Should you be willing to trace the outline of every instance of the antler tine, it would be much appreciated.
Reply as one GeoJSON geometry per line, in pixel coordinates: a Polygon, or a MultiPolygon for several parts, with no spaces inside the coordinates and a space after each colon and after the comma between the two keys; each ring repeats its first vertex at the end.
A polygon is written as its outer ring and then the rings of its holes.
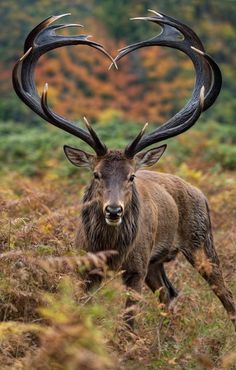
{"type": "MultiPolygon", "coordinates": [[[[90,136],[87,132],[80,128],[75,126],[72,122],[66,120],[61,116],[57,114],[50,109],[48,105],[48,101],[47,97],[48,93],[48,85],[46,82],[41,98],[41,105],[42,109],[46,116],[50,119],[50,123],[80,138],[93,148],[97,154],[97,155],[102,156],[107,152],[107,148],[106,147],[100,140],[96,134],[90,136]],[[77,130],[77,134],[75,135],[75,129],[77,130]],[[97,136],[95,141],[95,135],[97,136]]],[[[89,133],[91,134],[91,132],[89,129],[89,133]]]]}
{"type": "Polygon", "coordinates": [[[204,93],[205,89],[203,85],[200,91],[198,102],[196,107],[192,114],[188,119],[184,121],[181,127],[172,127],[168,129],[164,130],[158,132],[158,138],[156,138],[150,143],[148,135],[144,137],[142,141],[139,140],[139,141],[136,145],[132,143],[126,147],[125,152],[126,157],[129,158],[133,158],[135,154],[136,154],[145,148],[150,145],[167,139],[178,135],[185,132],[186,131],[194,125],[197,120],[200,116],[203,110],[205,97],[204,98],[204,93]]]}
{"type": "Polygon", "coordinates": [[[199,96],[201,88],[204,85],[206,92],[206,96],[204,100],[204,105],[202,111],[208,109],[215,101],[221,89],[221,73],[217,65],[210,56],[205,53],[204,48],[200,40],[193,30],[187,26],[176,20],[163,14],[152,11],[154,15],[150,17],[138,17],[133,19],[139,19],[156,23],[161,26],[162,32],[158,35],[148,40],[133,44],[121,49],[115,61],[119,60],[129,53],[143,47],[156,46],[166,46],[180,50],[189,56],[193,63],[196,73],[196,80],[191,99],[188,102],[185,107],[167,122],[152,133],[142,137],[138,143],[136,140],[136,149],[132,143],[126,148],[126,152],[130,157],[145,147],[161,140],[165,131],[165,138],[177,135],[182,132],[187,130],[186,125],[187,121],[190,128],[196,120],[199,102],[199,96]],[[167,136],[168,132],[171,136],[167,136]]]}
{"type": "Polygon", "coordinates": [[[51,25],[54,22],[65,15],[69,15],[69,13],[58,16],[53,16],[46,19],[32,30],[26,39],[25,44],[25,54],[18,60],[13,69],[12,79],[14,88],[19,98],[35,112],[48,122],[69,133],[83,140],[94,149],[98,156],[102,156],[107,152],[107,148],[99,139],[95,142],[91,134],[76,126],[71,122],[51,111],[47,104],[47,86],[44,90],[41,101],[38,94],[34,79],[34,71],[38,60],[42,55],[51,50],[68,45],[87,45],[100,51],[108,57],[114,63],[113,59],[102,45],[90,40],[87,35],[71,36],[57,35],[56,31],[60,29],[75,26],[71,24],[51,25]],[[20,65],[21,67],[21,72],[19,73],[20,65]]]}
{"type": "Polygon", "coordinates": [[[140,17],[132,18],[132,20],[139,20],[150,21],[159,25],[162,29],[161,33],[147,40],[130,45],[121,49],[118,55],[115,59],[115,61],[119,61],[122,58],[129,53],[134,51],[140,48],[152,46],[165,46],[173,48],[178,49],[185,53],[190,57],[193,62],[196,72],[199,68],[200,63],[202,69],[204,63],[205,75],[198,75],[197,73],[197,78],[193,95],[197,98],[199,94],[200,88],[204,83],[204,85],[207,91],[211,84],[211,72],[210,68],[208,64],[204,62],[204,56],[201,61],[198,55],[192,51],[191,46],[192,46],[204,52],[204,48],[200,40],[193,30],[187,26],[176,20],[162,13],[158,13],[151,10],[156,15],[147,17],[140,17]],[[202,80],[198,82],[198,78],[202,80]]]}
{"type": "Polygon", "coordinates": [[[24,46],[24,52],[26,52],[33,44],[35,39],[40,32],[51,24],[55,22],[57,20],[65,16],[71,15],[71,13],[66,13],[56,16],[50,16],[38,24],[28,35],[25,41],[24,46]]]}
{"type": "Polygon", "coordinates": [[[222,75],[219,67],[212,57],[206,53],[192,46],[191,45],[192,50],[203,56],[209,65],[210,66],[213,78],[213,84],[212,82],[211,87],[208,91],[205,98],[204,103],[203,111],[207,110],[215,101],[217,97],[218,96],[222,86],[222,75]]]}
{"type": "MultiPolygon", "coordinates": [[[[131,153],[135,152],[135,149],[137,145],[140,141],[144,134],[148,126],[148,123],[146,123],[142,129],[135,138],[132,142],[131,144],[126,147],[124,152],[127,158],[129,158],[130,157],[129,153],[131,153]]],[[[131,158],[132,158],[133,155],[131,155],[131,158]]]]}
{"type": "Polygon", "coordinates": [[[107,152],[107,149],[103,143],[101,143],[101,142],[95,131],[92,127],[88,121],[86,117],[83,117],[85,124],[91,136],[96,144],[96,147],[101,149],[101,154],[104,150],[104,148],[107,152]]]}
{"type": "MultiPolygon", "coordinates": [[[[207,54],[201,51],[194,47],[191,48],[204,57],[207,62],[208,62],[212,69],[213,78],[213,82],[210,88],[204,98],[204,102],[202,108],[202,112],[209,108],[214,102],[216,98],[214,94],[214,90],[220,91],[222,84],[222,77],[221,72],[218,66],[212,58],[207,54]]],[[[178,130],[177,134],[187,130],[182,131],[182,125],[185,129],[185,121],[183,120],[177,125],[173,125],[174,118],[179,115],[181,119],[181,111],[178,113],[166,123],[157,129],[147,137],[145,139],[157,142],[161,141],[163,131],[164,132],[175,132],[168,129],[173,127],[178,130]]],[[[205,93],[205,85],[204,87],[204,95],[205,93]]],[[[176,136],[175,134],[171,136],[176,136]]]]}

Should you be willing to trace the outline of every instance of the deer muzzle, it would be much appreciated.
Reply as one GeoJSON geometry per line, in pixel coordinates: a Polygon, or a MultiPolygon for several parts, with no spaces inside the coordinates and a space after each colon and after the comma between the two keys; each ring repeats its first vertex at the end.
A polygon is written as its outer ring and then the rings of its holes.
{"type": "Polygon", "coordinates": [[[122,221],[123,211],[123,207],[119,205],[107,205],[104,211],[106,223],[111,226],[116,226],[120,225],[122,221]]]}

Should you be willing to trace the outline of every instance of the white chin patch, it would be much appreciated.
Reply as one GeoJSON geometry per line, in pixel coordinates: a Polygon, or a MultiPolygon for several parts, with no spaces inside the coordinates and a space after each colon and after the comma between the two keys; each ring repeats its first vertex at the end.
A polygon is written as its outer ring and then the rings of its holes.
{"type": "Polygon", "coordinates": [[[122,220],[122,218],[120,218],[116,220],[110,220],[112,219],[105,218],[107,224],[111,226],[119,226],[121,224],[122,220]]]}

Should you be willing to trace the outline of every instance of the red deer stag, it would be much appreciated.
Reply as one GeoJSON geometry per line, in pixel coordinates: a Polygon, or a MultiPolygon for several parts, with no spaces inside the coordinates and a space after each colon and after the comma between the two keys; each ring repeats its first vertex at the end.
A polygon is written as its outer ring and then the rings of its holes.
{"type": "MultiPolygon", "coordinates": [[[[50,50],[67,45],[84,44],[97,49],[109,56],[101,45],[89,40],[87,36],[64,36],[56,34],[58,30],[72,25],[51,25],[62,16],[49,17],[30,32],[25,42],[23,57],[16,64],[13,71],[13,86],[21,100],[46,121],[83,140],[95,151],[96,155],[90,154],[78,149],[65,146],[64,150],[67,157],[75,166],[88,168],[93,171],[93,178],[86,190],[83,200],[82,214],[79,224],[77,240],[78,247],[93,252],[111,249],[118,251],[117,255],[112,256],[109,262],[111,268],[124,270],[123,277],[124,285],[140,293],[144,282],[154,292],[160,288],[160,300],[166,304],[178,294],[165,273],[164,264],[173,260],[180,251],[203,277],[221,302],[236,328],[236,310],[231,292],[225,286],[218,257],[214,247],[208,203],[204,195],[197,189],[174,175],[147,171],[142,168],[154,165],[160,158],[166,149],[166,145],[143,151],[148,146],[183,133],[195,124],[200,115],[212,105],[220,92],[222,80],[220,70],[212,58],[204,52],[204,48],[198,37],[189,27],[170,17],[153,11],[153,16],[136,18],[156,23],[162,27],[162,33],[151,39],[128,46],[121,50],[114,61],[118,61],[127,54],[139,48],[159,45],[177,49],[188,55],[192,60],[196,74],[196,80],[192,95],[186,106],[167,122],[150,133],[145,134],[145,126],[133,141],[123,151],[107,149],[90,125],[86,122],[88,132],[80,128],[51,110],[47,103],[47,83],[40,100],[33,77],[36,63],[39,57],[50,50]],[[208,269],[201,268],[198,263],[198,253],[203,255],[208,263],[208,269]]],[[[99,280],[98,276],[91,275],[87,283],[88,288],[99,280]]],[[[131,310],[127,318],[129,325],[134,324],[131,310]]],[[[127,308],[135,302],[128,297],[127,308]]]]}

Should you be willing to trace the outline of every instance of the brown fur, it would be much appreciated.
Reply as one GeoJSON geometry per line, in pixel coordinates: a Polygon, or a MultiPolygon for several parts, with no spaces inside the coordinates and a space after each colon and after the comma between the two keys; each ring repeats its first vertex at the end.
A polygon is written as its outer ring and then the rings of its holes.
{"type": "MultiPolygon", "coordinates": [[[[187,259],[198,271],[221,301],[234,324],[236,312],[231,292],[225,287],[219,262],[214,246],[208,205],[205,196],[197,189],[176,176],[144,170],[137,170],[135,181],[128,185],[125,181],[128,173],[134,172],[135,163],[126,159],[121,152],[112,151],[96,163],[95,170],[103,173],[103,184],[93,180],[85,192],[83,203],[82,217],[80,221],[77,242],[78,247],[93,252],[110,249],[118,250],[118,256],[113,256],[109,263],[111,268],[125,270],[123,277],[125,285],[140,293],[144,282],[153,292],[161,288],[160,300],[167,303],[178,294],[165,274],[164,264],[174,259],[178,253],[182,252],[187,259]],[[116,227],[107,225],[104,218],[103,205],[108,192],[114,201],[121,198],[125,205],[124,214],[122,224],[116,227]]],[[[96,279],[92,275],[89,279],[88,286],[93,285],[96,279]]],[[[133,301],[128,299],[127,306],[133,305],[133,301]]],[[[128,316],[128,320],[131,325],[133,320],[128,316]]]]}

